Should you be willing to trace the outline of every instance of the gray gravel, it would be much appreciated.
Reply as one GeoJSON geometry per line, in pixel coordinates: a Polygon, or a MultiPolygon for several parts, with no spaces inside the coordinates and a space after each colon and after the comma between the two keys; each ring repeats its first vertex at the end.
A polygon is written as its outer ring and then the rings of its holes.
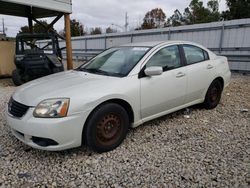
{"type": "Polygon", "coordinates": [[[195,107],[166,116],[148,123],[130,131],[124,143],[114,151],[102,154],[96,154],[84,147],[62,152],[49,152],[36,150],[24,145],[11,135],[4,116],[5,105],[11,94],[15,89],[9,80],[0,80],[0,187],[122,187],[250,187],[250,76],[243,76],[236,74],[233,78],[230,87],[226,89],[221,103],[217,109],[208,111],[195,107]]]}

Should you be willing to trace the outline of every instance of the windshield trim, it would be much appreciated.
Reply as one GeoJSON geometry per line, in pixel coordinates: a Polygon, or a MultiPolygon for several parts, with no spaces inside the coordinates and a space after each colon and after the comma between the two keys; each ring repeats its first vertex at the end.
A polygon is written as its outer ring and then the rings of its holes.
{"type": "Polygon", "coordinates": [[[116,47],[111,47],[103,51],[94,57],[89,60],[89,61],[84,64],[83,64],[75,69],[77,71],[83,71],[93,74],[103,75],[107,76],[116,77],[121,77],[119,78],[127,77],[130,73],[138,64],[148,53],[153,47],[147,46],[118,46],[116,47]],[[107,74],[95,72],[91,72],[85,69],[86,65],[87,67],[89,63],[90,64],[92,60],[93,60],[99,55],[113,48],[138,48],[136,47],[141,48],[148,48],[148,50],[144,52],[146,53],[137,61],[137,62],[131,69],[127,74],[111,73],[107,73],[107,74]]]}

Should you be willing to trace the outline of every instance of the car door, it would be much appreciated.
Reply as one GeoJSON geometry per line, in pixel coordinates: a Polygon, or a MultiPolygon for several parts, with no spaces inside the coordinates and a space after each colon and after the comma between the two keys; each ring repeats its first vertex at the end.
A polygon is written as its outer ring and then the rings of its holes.
{"type": "Polygon", "coordinates": [[[186,104],[194,102],[203,98],[204,94],[206,91],[211,82],[210,74],[208,74],[209,69],[210,70],[214,68],[209,63],[209,57],[207,52],[199,47],[192,45],[186,44],[188,45],[183,45],[183,50],[186,63],[187,71],[187,78],[188,84],[187,93],[185,101],[186,104]]]}
{"type": "Polygon", "coordinates": [[[149,120],[151,116],[164,115],[167,111],[184,104],[185,94],[186,94],[187,84],[186,67],[183,66],[183,64],[180,51],[180,47],[177,45],[173,45],[171,46],[163,47],[154,54],[150,58],[146,64],[143,69],[153,66],[159,66],[163,68],[163,74],[156,76],[149,77],[144,75],[140,78],[141,92],[141,113],[142,119],[149,118],[149,120]]]}

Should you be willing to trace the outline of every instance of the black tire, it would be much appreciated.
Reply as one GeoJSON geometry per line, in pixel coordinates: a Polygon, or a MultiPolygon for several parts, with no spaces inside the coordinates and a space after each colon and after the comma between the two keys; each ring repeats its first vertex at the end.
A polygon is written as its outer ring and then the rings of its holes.
{"type": "Polygon", "coordinates": [[[12,77],[13,83],[17,86],[19,86],[23,84],[24,82],[22,80],[18,70],[14,70],[12,73],[12,77]]]}
{"type": "Polygon", "coordinates": [[[114,103],[106,103],[97,108],[90,116],[90,117],[85,125],[83,133],[83,138],[86,145],[91,149],[99,153],[111,151],[120,145],[126,137],[129,126],[129,118],[127,113],[125,109],[119,105],[114,103]]]}
{"type": "Polygon", "coordinates": [[[204,108],[210,110],[208,109],[213,109],[217,107],[221,99],[222,91],[223,91],[223,87],[222,83],[218,80],[214,80],[210,86],[206,94],[205,100],[203,104],[204,108]]]}

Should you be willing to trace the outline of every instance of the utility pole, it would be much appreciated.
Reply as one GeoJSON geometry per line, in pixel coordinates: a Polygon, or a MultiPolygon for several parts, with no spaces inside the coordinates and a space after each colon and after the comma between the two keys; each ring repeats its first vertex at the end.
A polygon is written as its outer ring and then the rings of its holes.
{"type": "Polygon", "coordinates": [[[116,26],[122,29],[122,31],[127,32],[128,30],[129,23],[128,20],[128,14],[126,11],[125,18],[125,25],[120,26],[120,25],[112,23],[111,25],[114,26],[116,26]]]}
{"type": "Polygon", "coordinates": [[[125,18],[125,32],[129,31],[128,30],[128,24],[129,26],[128,19],[128,13],[126,11],[125,18]]]}
{"type": "Polygon", "coordinates": [[[2,18],[2,32],[4,36],[5,34],[5,29],[4,18],[2,18]]]}

